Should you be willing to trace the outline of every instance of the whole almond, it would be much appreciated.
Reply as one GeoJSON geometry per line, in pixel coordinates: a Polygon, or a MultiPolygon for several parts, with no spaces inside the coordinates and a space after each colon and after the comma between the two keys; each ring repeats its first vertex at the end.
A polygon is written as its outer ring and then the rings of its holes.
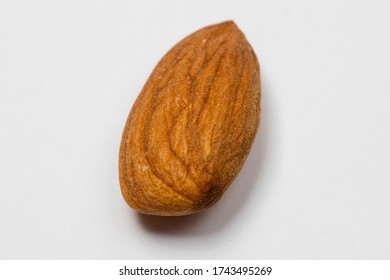
{"type": "Polygon", "coordinates": [[[215,203],[228,188],[241,169],[250,150],[259,126],[261,97],[259,64],[255,55],[244,35],[232,21],[228,21],[201,29],[185,38],[172,48],[159,62],[150,76],[134,104],[127,120],[122,137],[119,160],[119,173],[121,189],[124,198],[129,205],[140,213],[165,216],[175,216],[191,214],[209,207],[215,203]]]}

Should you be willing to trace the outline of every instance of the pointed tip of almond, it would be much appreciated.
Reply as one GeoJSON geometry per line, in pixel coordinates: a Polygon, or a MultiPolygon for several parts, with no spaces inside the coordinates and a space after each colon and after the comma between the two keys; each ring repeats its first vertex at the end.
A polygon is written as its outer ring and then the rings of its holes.
{"type": "Polygon", "coordinates": [[[233,20],[227,20],[229,21],[225,21],[218,24],[215,24],[214,26],[219,29],[223,32],[232,32],[234,33],[238,31],[240,34],[241,32],[241,31],[238,26],[237,26],[233,20]]]}
{"type": "Polygon", "coordinates": [[[225,21],[218,24],[215,24],[220,26],[222,27],[231,28],[235,27],[233,28],[238,28],[234,21],[232,20],[227,20],[229,21],[225,21]]]}
{"type": "Polygon", "coordinates": [[[228,21],[221,22],[221,24],[232,25],[236,25],[234,21],[232,20],[226,20],[228,21]]]}

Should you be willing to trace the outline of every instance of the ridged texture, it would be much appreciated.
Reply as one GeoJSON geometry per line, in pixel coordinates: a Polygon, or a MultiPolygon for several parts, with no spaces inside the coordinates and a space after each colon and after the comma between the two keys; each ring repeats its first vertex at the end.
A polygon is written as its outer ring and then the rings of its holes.
{"type": "Polygon", "coordinates": [[[203,28],[182,40],[165,55],[155,68],[137,99],[129,115],[122,138],[119,161],[119,171],[122,194],[129,205],[141,213],[166,216],[185,215],[197,212],[214,204],[229,186],[240,170],[249,152],[259,125],[260,117],[260,73],[258,61],[251,47],[242,33],[233,22],[229,21],[203,28]]]}

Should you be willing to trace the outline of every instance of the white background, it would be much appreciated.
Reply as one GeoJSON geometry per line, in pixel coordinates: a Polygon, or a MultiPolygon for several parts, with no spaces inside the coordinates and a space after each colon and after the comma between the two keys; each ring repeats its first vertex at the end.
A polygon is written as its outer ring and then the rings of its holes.
{"type": "Polygon", "coordinates": [[[390,68],[389,1],[384,1],[159,1],[0,1],[0,259],[390,259],[390,68]],[[187,217],[169,218],[138,215],[126,205],[120,194],[117,165],[121,133],[132,104],[159,59],[179,40],[202,27],[232,18],[245,34],[258,56],[261,66],[263,102],[261,128],[251,153],[241,173],[219,203],[205,212],[187,217]]]}

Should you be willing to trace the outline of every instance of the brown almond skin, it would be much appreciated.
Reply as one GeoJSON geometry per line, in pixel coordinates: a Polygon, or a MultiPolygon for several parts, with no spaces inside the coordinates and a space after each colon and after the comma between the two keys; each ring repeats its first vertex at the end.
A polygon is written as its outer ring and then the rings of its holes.
{"type": "Polygon", "coordinates": [[[232,21],[228,21],[201,29],[185,38],[172,48],[160,61],[150,76],[132,108],[123,131],[119,159],[119,175],[122,194],[128,205],[140,213],[164,216],[176,216],[192,214],[212,206],[228,188],[241,169],[250,150],[259,126],[261,98],[259,62],[244,35],[232,21]]]}

